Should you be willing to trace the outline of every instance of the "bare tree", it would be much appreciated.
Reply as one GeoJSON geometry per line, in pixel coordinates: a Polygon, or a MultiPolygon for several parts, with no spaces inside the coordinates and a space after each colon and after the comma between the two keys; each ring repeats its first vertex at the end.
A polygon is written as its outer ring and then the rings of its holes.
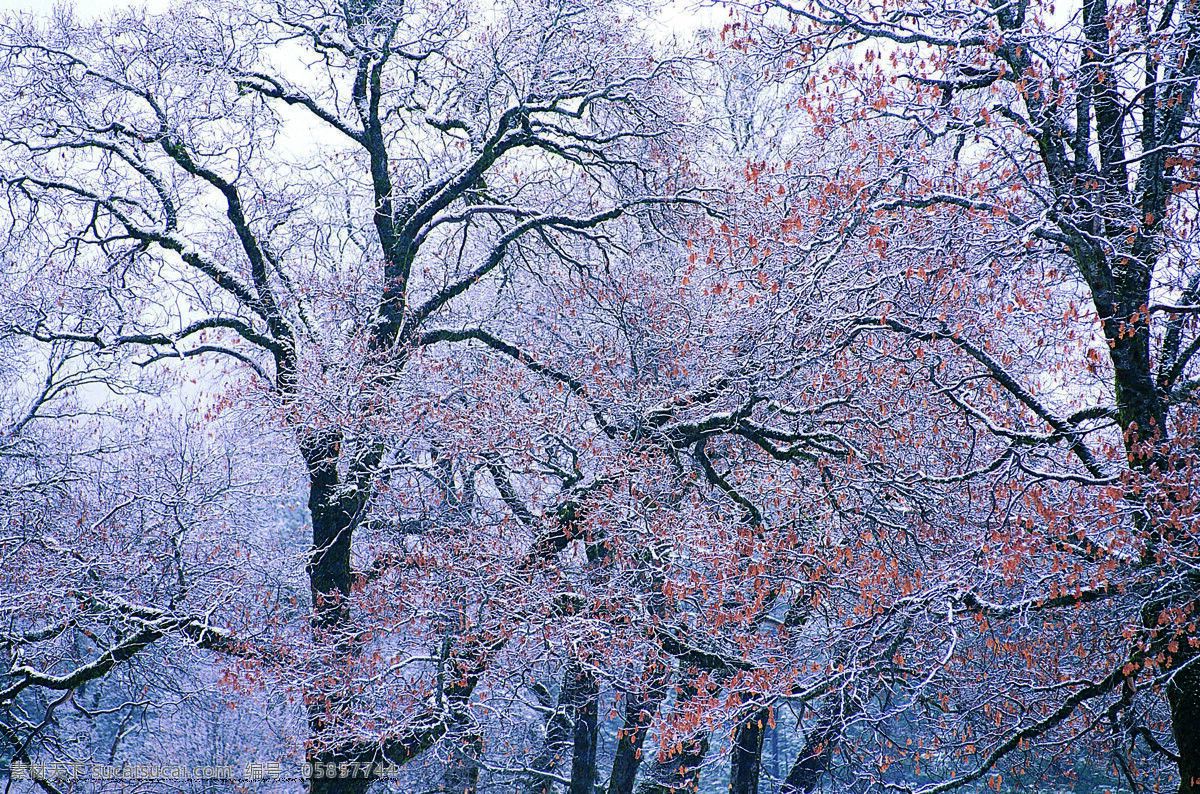
{"type": "MultiPolygon", "coordinates": [[[[401,552],[423,553],[403,538],[415,527],[372,501],[383,492],[401,493],[411,477],[432,480],[455,510],[427,527],[446,542],[490,513],[475,513],[478,461],[489,461],[503,505],[510,465],[503,457],[479,458],[484,443],[451,450],[407,414],[453,383],[428,381],[421,350],[464,344],[510,358],[579,397],[582,388],[492,330],[508,311],[537,319],[531,283],[600,267],[618,245],[605,229],[629,215],[653,225],[656,208],[680,201],[670,145],[671,107],[661,98],[672,69],[619,29],[613,11],[587,4],[412,8],[396,1],[205,7],[157,18],[130,12],[109,23],[15,20],[5,29],[6,181],[11,216],[8,256],[43,289],[20,297],[7,333],[100,358],[111,377],[123,367],[166,367],[198,360],[230,367],[226,375],[206,371],[203,388],[228,388],[226,402],[289,431],[302,459],[312,535],[306,566],[313,611],[311,665],[299,670],[310,724],[309,763],[339,775],[313,781],[313,790],[363,790],[383,763],[401,764],[458,730],[481,675],[507,639],[467,627],[479,615],[437,607],[435,581],[425,581],[426,625],[445,639],[438,655],[416,654],[409,663],[436,675],[436,692],[404,700],[415,709],[380,723],[359,693],[383,644],[370,642],[370,583],[379,588],[395,565],[380,533],[399,532],[401,552]]],[[[113,607],[139,629],[100,643],[94,657],[61,675],[36,665],[14,664],[3,694],[6,703],[39,686],[69,694],[169,634],[181,634],[200,646],[263,663],[286,651],[254,646],[188,613],[200,605],[182,593],[165,604],[141,592],[122,594],[113,607]]],[[[48,393],[72,389],[73,368],[49,380],[48,393]]],[[[592,422],[606,422],[601,406],[591,405],[592,422]]]]}

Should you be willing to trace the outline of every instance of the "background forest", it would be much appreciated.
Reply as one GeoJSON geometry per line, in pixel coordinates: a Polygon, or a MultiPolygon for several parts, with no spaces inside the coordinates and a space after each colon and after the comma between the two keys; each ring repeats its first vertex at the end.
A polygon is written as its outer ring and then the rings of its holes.
{"type": "Polygon", "coordinates": [[[7,791],[505,792],[599,794],[1023,791],[1200,791],[1200,477],[1200,276],[1197,159],[1200,0],[830,0],[691,6],[597,0],[190,0],[165,11],[11,13],[0,22],[0,768],[7,791]],[[233,767],[235,780],[173,779],[148,765],[233,767]]]}

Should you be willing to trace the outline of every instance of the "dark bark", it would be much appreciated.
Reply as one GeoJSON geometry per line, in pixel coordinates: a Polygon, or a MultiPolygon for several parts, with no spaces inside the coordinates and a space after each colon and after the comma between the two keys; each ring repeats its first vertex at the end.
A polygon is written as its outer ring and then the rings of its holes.
{"type": "MultiPolygon", "coordinates": [[[[328,659],[335,670],[357,650],[341,634],[349,619],[348,598],[353,582],[350,559],[352,533],[361,505],[357,500],[352,502],[339,495],[339,479],[336,465],[339,451],[338,441],[323,439],[303,446],[310,477],[309,506],[312,522],[312,547],[307,567],[314,612],[313,627],[315,639],[328,647],[328,659]]],[[[311,750],[306,759],[313,769],[324,772],[347,767],[331,777],[314,775],[310,783],[311,794],[361,794],[371,783],[356,767],[352,772],[348,765],[358,761],[360,755],[348,746],[311,750]]],[[[337,736],[351,715],[352,697],[335,681],[329,688],[307,692],[310,733],[315,737],[337,736]]]]}
{"type": "Polygon", "coordinates": [[[1145,605],[1142,612],[1142,624],[1152,638],[1150,652],[1164,656],[1164,668],[1174,671],[1164,689],[1171,717],[1171,724],[1177,750],[1176,764],[1180,779],[1178,794],[1200,794],[1200,665],[1200,653],[1190,645],[1188,632],[1173,624],[1170,619],[1162,620],[1162,616],[1171,612],[1170,603],[1156,602],[1145,605]]]}
{"type": "Polygon", "coordinates": [[[1192,665],[1177,669],[1167,686],[1166,693],[1171,712],[1172,728],[1179,754],[1178,767],[1180,778],[1179,794],[1197,794],[1200,790],[1200,667],[1192,665]]]}
{"type": "MultiPolygon", "coordinates": [[[[529,765],[533,772],[527,790],[536,794],[548,794],[555,787],[550,777],[536,773],[554,773],[570,752],[571,758],[571,779],[570,794],[591,793],[596,781],[596,752],[598,744],[598,690],[594,675],[572,659],[565,669],[556,707],[547,720],[543,749],[529,765]]],[[[550,693],[540,685],[534,690],[543,706],[550,707],[550,693]]]]}
{"type": "MultiPolygon", "coordinates": [[[[1121,109],[1111,72],[1096,66],[1105,88],[1097,90],[1096,120],[1098,149],[1101,160],[1101,196],[1103,237],[1116,241],[1111,253],[1104,253],[1093,243],[1075,246],[1072,251],[1090,289],[1110,349],[1119,425],[1124,433],[1129,467],[1153,479],[1169,468],[1168,392],[1186,360],[1179,360],[1179,327],[1169,327],[1161,351],[1162,360],[1157,376],[1153,364],[1148,313],[1154,269],[1161,253],[1161,238],[1172,182],[1172,170],[1163,154],[1181,141],[1183,117],[1192,111],[1200,68],[1200,47],[1192,37],[1170,79],[1156,84],[1159,67],[1147,59],[1147,112],[1140,135],[1148,156],[1140,165],[1136,187],[1128,184],[1121,109]],[[1170,100],[1148,104],[1160,87],[1170,100]],[[1132,229],[1131,245],[1120,245],[1132,229]],[[1136,212],[1122,211],[1120,207],[1136,208],[1136,212]]],[[[1175,671],[1165,688],[1177,747],[1181,794],[1200,792],[1200,671],[1185,664],[1192,659],[1191,636],[1182,633],[1175,637],[1176,654],[1165,647],[1168,668],[1175,671]]],[[[1143,561],[1153,566],[1163,545],[1171,542],[1145,509],[1139,492],[1126,497],[1147,539],[1143,561]]],[[[1085,33],[1093,45],[1091,52],[1107,54],[1109,35],[1103,1],[1093,0],[1085,6],[1085,33]]],[[[1195,29],[1200,13],[1195,2],[1181,5],[1181,24],[1195,29]]],[[[1162,605],[1143,611],[1143,624],[1148,628],[1158,626],[1162,605]]],[[[1194,302],[1196,296],[1185,294],[1184,302],[1194,302]]],[[[1091,231],[1101,232],[1099,221],[1091,231]]]]}
{"type": "Polygon", "coordinates": [[[325,753],[311,754],[309,758],[313,773],[309,783],[310,794],[364,794],[371,785],[370,768],[353,765],[358,759],[343,752],[334,751],[325,753]]]}
{"type": "Polygon", "coordinates": [[[637,794],[694,794],[698,791],[701,766],[709,748],[709,740],[707,734],[693,734],[685,740],[679,746],[668,751],[665,757],[661,755],[648,776],[637,788],[637,794]]]}
{"type": "Polygon", "coordinates": [[[349,594],[354,579],[350,566],[350,552],[354,517],[336,493],[339,485],[336,467],[336,451],[322,459],[310,464],[310,482],[309,507],[312,520],[312,547],[308,568],[311,593],[318,626],[333,628],[344,616],[344,597],[349,594]]]}
{"type": "Polygon", "coordinates": [[[818,721],[807,737],[804,745],[781,788],[781,794],[811,794],[816,788],[821,778],[828,770],[836,744],[841,734],[841,726],[837,720],[818,720],[818,721]]]}
{"type": "Polygon", "coordinates": [[[312,780],[310,786],[310,794],[365,794],[373,781],[369,779],[323,779],[321,780],[312,780]]]}
{"type": "Polygon", "coordinates": [[[752,712],[736,729],[731,750],[730,785],[730,794],[758,794],[763,745],[770,714],[769,708],[763,707],[752,712]]]}
{"type": "MultiPolygon", "coordinates": [[[[1088,287],[1108,344],[1113,373],[1117,421],[1124,434],[1128,465],[1151,480],[1170,468],[1169,392],[1187,359],[1180,354],[1180,326],[1170,322],[1160,350],[1159,371],[1155,373],[1148,311],[1155,268],[1163,251],[1162,237],[1174,177],[1166,155],[1183,141],[1184,119],[1194,112],[1195,90],[1200,74],[1200,41],[1193,35],[1200,20],[1200,7],[1196,3],[1170,4],[1167,14],[1179,13],[1178,26],[1191,31],[1187,44],[1160,79],[1158,62],[1147,56],[1141,143],[1145,156],[1138,166],[1136,184],[1131,185],[1124,137],[1126,112],[1112,68],[1110,10],[1105,0],[1086,0],[1083,10],[1084,34],[1088,40],[1080,64],[1081,83],[1076,101],[1079,120],[1072,174],[1047,154],[1060,132],[1046,125],[1037,136],[1043,162],[1061,205],[1069,209],[1069,222],[1060,225],[1070,241],[1069,251],[1088,287]],[[1094,112],[1094,139],[1088,121],[1089,102],[1094,112]],[[1093,146],[1100,159],[1098,170],[1091,160],[1093,146]]],[[[1185,652],[1173,654],[1167,668],[1176,672],[1165,688],[1179,754],[1180,792],[1200,792],[1200,674],[1184,664],[1191,658],[1191,635],[1179,635],[1175,642],[1185,652]]],[[[1132,490],[1125,497],[1146,541],[1143,563],[1156,566],[1164,545],[1171,543],[1143,503],[1141,492],[1132,490]]],[[[1144,627],[1158,626],[1162,605],[1143,611],[1144,627]]],[[[1194,304],[1196,297],[1189,289],[1181,302],[1194,304]]],[[[1167,29],[1169,18],[1162,19],[1158,29],[1167,29]]]]}
{"type": "MultiPolygon", "coordinates": [[[[654,763],[648,768],[644,781],[637,787],[637,794],[685,794],[698,791],[702,764],[710,747],[708,730],[698,730],[685,737],[674,746],[659,751],[654,763]]],[[[698,678],[700,668],[693,666],[681,670],[677,687],[678,697],[674,710],[686,716],[693,700],[703,692],[706,698],[714,698],[724,687],[723,679],[727,668],[703,668],[718,674],[709,678],[702,691],[699,687],[698,678]]]]}
{"type": "Polygon", "coordinates": [[[575,713],[573,735],[574,743],[569,794],[593,794],[597,776],[596,757],[598,742],[598,690],[595,676],[588,670],[577,667],[567,673],[572,676],[572,699],[575,713]]]}
{"type": "Polygon", "coordinates": [[[475,794],[478,788],[479,762],[483,754],[483,741],[480,735],[472,731],[452,733],[449,738],[451,756],[444,774],[442,791],[448,794],[475,794]]]}
{"type": "MultiPolygon", "coordinates": [[[[532,794],[549,794],[553,789],[553,784],[550,778],[535,774],[539,772],[552,773],[572,746],[573,732],[573,724],[569,715],[560,700],[559,706],[546,721],[543,749],[530,764],[530,768],[536,772],[531,777],[526,790],[532,794]]],[[[545,693],[542,704],[548,708],[551,704],[549,694],[543,687],[538,697],[545,693]]]]}
{"type": "Polygon", "coordinates": [[[666,694],[666,666],[658,662],[652,662],[647,669],[647,686],[636,693],[628,693],[625,699],[624,720],[618,736],[612,771],[606,794],[632,794],[637,774],[643,754],[643,745],[651,722],[666,694]]]}

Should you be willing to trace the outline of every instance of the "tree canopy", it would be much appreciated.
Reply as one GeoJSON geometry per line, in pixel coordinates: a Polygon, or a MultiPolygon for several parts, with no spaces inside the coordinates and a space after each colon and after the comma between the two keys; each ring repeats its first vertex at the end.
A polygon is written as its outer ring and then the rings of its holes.
{"type": "Polygon", "coordinates": [[[48,790],[212,790],[220,767],[247,790],[777,794],[1051,790],[1200,792],[1200,551],[1196,526],[1200,269],[1196,245],[1200,4],[1193,0],[806,2],[687,7],[572,0],[478,2],[196,0],[157,15],[133,8],[86,21],[66,7],[0,22],[0,338],[4,392],[0,428],[0,758],[11,785],[48,790]],[[210,770],[176,779],[153,764],[210,770]]]}

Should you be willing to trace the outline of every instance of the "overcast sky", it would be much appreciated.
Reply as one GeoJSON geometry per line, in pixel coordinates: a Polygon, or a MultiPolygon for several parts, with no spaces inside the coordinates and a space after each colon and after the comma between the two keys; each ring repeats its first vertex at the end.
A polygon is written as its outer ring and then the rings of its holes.
{"type": "Polygon", "coordinates": [[[47,13],[56,5],[64,4],[75,6],[80,16],[89,17],[115,8],[133,5],[143,5],[155,12],[164,10],[170,5],[172,0],[137,0],[133,2],[129,0],[65,0],[31,0],[0,0],[0,11],[35,12],[47,13]]]}
{"type": "MultiPolygon", "coordinates": [[[[127,7],[135,5],[143,6],[156,13],[164,11],[173,4],[178,4],[187,0],[0,0],[0,14],[11,11],[20,12],[36,12],[47,13],[57,5],[74,5],[79,17],[86,18],[93,17],[116,8],[127,7]]],[[[721,9],[711,8],[707,9],[690,7],[686,12],[667,13],[662,15],[678,27],[693,28],[706,23],[710,24],[727,13],[721,9]]]]}

